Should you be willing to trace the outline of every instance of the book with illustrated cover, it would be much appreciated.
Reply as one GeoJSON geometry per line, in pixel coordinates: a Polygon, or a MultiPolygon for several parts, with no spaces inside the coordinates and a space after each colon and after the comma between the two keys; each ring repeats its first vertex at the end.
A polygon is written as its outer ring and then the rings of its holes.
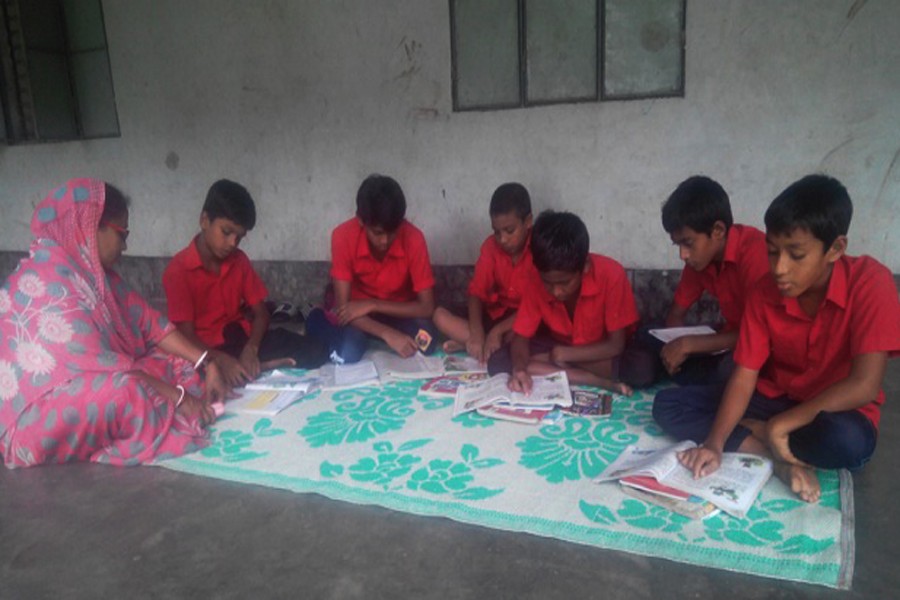
{"type": "Polygon", "coordinates": [[[516,407],[496,404],[475,409],[477,413],[483,416],[498,419],[527,424],[535,424],[540,423],[543,419],[552,409],[529,407],[516,407]]]}
{"type": "Polygon", "coordinates": [[[461,386],[487,379],[489,374],[485,373],[477,373],[465,372],[467,373],[449,374],[429,380],[420,388],[420,393],[431,396],[442,397],[455,397],[457,391],[461,386]]]}
{"type": "Polygon", "coordinates": [[[456,393],[453,416],[492,405],[501,405],[509,407],[526,407],[551,410],[556,406],[569,406],[573,403],[566,373],[561,371],[550,375],[533,377],[533,388],[529,395],[509,390],[508,386],[509,374],[501,373],[482,381],[461,386],[456,393]]]}
{"type": "Polygon", "coordinates": [[[594,481],[599,483],[635,476],[648,476],[667,487],[699,497],[715,505],[730,515],[743,518],[772,474],[773,467],[771,459],[751,454],[725,452],[722,456],[722,463],[717,471],[695,480],[689,469],[680,464],[677,453],[697,446],[693,441],[685,441],[678,444],[662,448],[651,449],[629,446],[594,481]]]}
{"type": "Polygon", "coordinates": [[[621,481],[623,493],[637,499],[666,509],[674,513],[693,519],[702,519],[719,514],[720,510],[713,504],[698,497],[689,495],[686,499],[678,499],[636,487],[627,486],[621,481]]]}
{"type": "Polygon", "coordinates": [[[569,406],[559,409],[564,413],[574,415],[605,417],[612,415],[613,398],[612,394],[594,389],[580,388],[571,388],[573,403],[569,406]]]}

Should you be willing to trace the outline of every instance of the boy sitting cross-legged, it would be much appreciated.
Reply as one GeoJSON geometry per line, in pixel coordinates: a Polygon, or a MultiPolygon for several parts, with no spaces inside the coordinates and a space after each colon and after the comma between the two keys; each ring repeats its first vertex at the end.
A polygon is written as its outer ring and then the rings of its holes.
{"type": "Polygon", "coordinates": [[[641,328],[623,355],[620,376],[623,381],[635,387],[645,387],[655,382],[668,373],[676,383],[683,385],[725,382],[733,367],[731,353],[736,343],[746,297],[760,279],[768,274],[765,235],[754,227],[734,223],[728,195],[719,183],[705,176],[692,176],[679,184],[662,206],[662,223],[685,264],[665,324],[666,328],[683,326],[686,313],[705,291],[717,300],[724,323],[715,333],[683,336],[665,344],[647,332],[651,327],[641,328]]]}
{"type": "Polygon", "coordinates": [[[846,190],[835,178],[812,174],[792,184],[773,201],[764,216],[771,277],[764,278],[748,298],[734,355],[736,367],[723,391],[721,386],[692,386],[663,390],[656,395],[652,414],[663,430],[680,440],[690,439],[703,445],[682,453],[679,460],[699,478],[718,469],[723,451],[738,451],[770,456],[776,461],[775,473],[806,502],[818,502],[821,489],[814,468],[859,470],[874,453],[883,394],[881,387],[888,358],[900,354],[900,302],[890,271],[872,258],[846,256],[848,230],[853,206],[846,190]]]}
{"type": "Polygon", "coordinates": [[[437,308],[434,315],[435,326],[449,339],[444,345],[444,350],[450,352],[465,348],[469,355],[483,362],[511,338],[513,322],[525,288],[533,270],[531,254],[529,246],[532,223],[531,201],[526,188],[518,183],[505,183],[497,188],[491,198],[489,210],[493,234],[483,242],[468,291],[468,321],[441,307],[437,308]]]}
{"type": "Polygon", "coordinates": [[[562,370],[566,371],[570,383],[599,386],[624,394],[631,394],[630,387],[615,381],[617,359],[625,346],[629,329],[639,320],[632,290],[623,267],[611,258],[589,252],[589,234],[583,221],[573,213],[543,211],[533,225],[531,247],[534,271],[517,313],[513,329],[514,334],[508,350],[504,348],[494,354],[488,363],[489,373],[510,372],[509,388],[514,391],[531,392],[533,375],[543,375],[562,370]]]}
{"type": "Polygon", "coordinates": [[[408,357],[421,350],[425,354],[433,353],[437,345],[436,336],[437,332],[431,319],[434,309],[434,279],[425,238],[421,231],[405,219],[406,201],[400,185],[392,178],[380,175],[371,175],[363,181],[356,195],[356,216],[335,227],[331,236],[332,260],[331,272],[335,305],[312,310],[306,321],[307,332],[323,340],[329,348],[332,360],[338,363],[354,363],[360,360],[367,347],[369,336],[382,339],[398,355],[408,357]]]}
{"type": "Polygon", "coordinates": [[[254,378],[267,366],[291,365],[303,368],[316,368],[326,361],[327,355],[323,346],[317,340],[283,329],[268,329],[270,318],[264,302],[268,293],[246,254],[237,247],[245,235],[254,227],[256,220],[255,203],[246,188],[235,182],[223,179],[216,182],[209,189],[200,217],[200,231],[186,247],[174,256],[164,271],[163,282],[168,304],[168,316],[181,333],[212,354],[230,386],[239,386],[254,378]]]}

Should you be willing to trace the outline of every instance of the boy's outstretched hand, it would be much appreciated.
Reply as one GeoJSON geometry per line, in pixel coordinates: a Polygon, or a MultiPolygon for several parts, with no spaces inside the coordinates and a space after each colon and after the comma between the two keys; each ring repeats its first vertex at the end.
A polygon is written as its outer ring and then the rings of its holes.
{"type": "Polygon", "coordinates": [[[714,472],[720,467],[722,458],[722,452],[711,448],[701,446],[683,451],[678,454],[678,458],[682,465],[691,470],[692,474],[695,479],[703,477],[714,472]]]}
{"type": "Polygon", "coordinates": [[[240,387],[252,379],[242,364],[235,358],[223,352],[217,352],[215,357],[216,363],[221,369],[223,378],[228,385],[232,387],[240,387]]]}
{"type": "Polygon", "coordinates": [[[397,330],[392,330],[384,333],[384,340],[389,346],[393,350],[399,355],[404,358],[411,357],[420,349],[413,338],[397,330]]]}

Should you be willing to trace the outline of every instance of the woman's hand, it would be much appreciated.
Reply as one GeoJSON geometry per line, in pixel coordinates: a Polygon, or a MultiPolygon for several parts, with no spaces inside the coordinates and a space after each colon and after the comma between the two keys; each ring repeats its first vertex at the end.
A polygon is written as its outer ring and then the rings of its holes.
{"type": "Polygon", "coordinates": [[[215,413],[209,402],[204,399],[199,398],[188,393],[185,393],[181,403],[177,406],[176,410],[187,419],[198,419],[204,427],[215,421],[215,413]]]}
{"type": "Polygon", "coordinates": [[[232,386],[226,381],[216,361],[215,360],[207,363],[205,371],[205,399],[208,404],[212,404],[218,402],[224,402],[231,394],[231,390],[232,386]]]}

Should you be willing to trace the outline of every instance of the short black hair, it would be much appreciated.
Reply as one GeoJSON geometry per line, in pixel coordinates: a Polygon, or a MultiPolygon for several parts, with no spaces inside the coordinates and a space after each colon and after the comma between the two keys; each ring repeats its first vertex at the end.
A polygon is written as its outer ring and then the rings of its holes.
{"type": "Polygon", "coordinates": [[[733,219],[729,197],[720,184],[709,177],[697,175],[690,177],[679,184],[662,206],[662,223],[665,231],[671,234],[688,227],[698,233],[711,235],[715,221],[723,221],[727,232],[733,224],[733,219]]]}
{"type": "Polygon", "coordinates": [[[104,183],[105,189],[103,210],[100,218],[99,225],[105,225],[111,221],[119,219],[123,217],[127,214],[129,205],[129,199],[125,196],[123,192],[116,187],[108,183],[104,183]]]}
{"type": "Polygon", "coordinates": [[[377,174],[372,174],[363,181],[358,190],[356,199],[357,209],[357,215],[366,226],[373,227],[381,227],[389,233],[397,230],[405,217],[406,207],[406,202],[404,194],[398,182],[391,177],[377,174]]]}
{"type": "Polygon", "coordinates": [[[244,186],[233,181],[221,179],[211,185],[208,192],[202,209],[207,215],[210,221],[220,218],[228,219],[250,231],[255,226],[256,218],[255,204],[250,194],[244,186]]]}
{"type": "Polygon", "coordinates": [[[558,212],[551,210],[545,210],[539,214],[532,229],[531,248],[533,263],[539,272],[556,271],[575,272],[583,270],[588,258],[590,241],[587,229],[583,221],[575,214],[568,212],[558,212]]]}
{"type": "Polygon", "coordinates": [[[806,176],[790,185],[773,200],[765,214],[764,220],[768,234],[789,234],[798,228],[807,230],[815,237],[822,241],[826,250],[831,246],[838,236],[847,235],[853,212],[852,202],[846,188],[836,179],[822,174],[815,174],[806,176]]]}
{"type": "Polygon", "coordinates": [[[532,213],[530,196],[526,188],[520,183],[511,182],[500,185],[494,192],[491,198],[489,210],[490,217],[514,212],[519,219],[523,220],[532,213]]]}

